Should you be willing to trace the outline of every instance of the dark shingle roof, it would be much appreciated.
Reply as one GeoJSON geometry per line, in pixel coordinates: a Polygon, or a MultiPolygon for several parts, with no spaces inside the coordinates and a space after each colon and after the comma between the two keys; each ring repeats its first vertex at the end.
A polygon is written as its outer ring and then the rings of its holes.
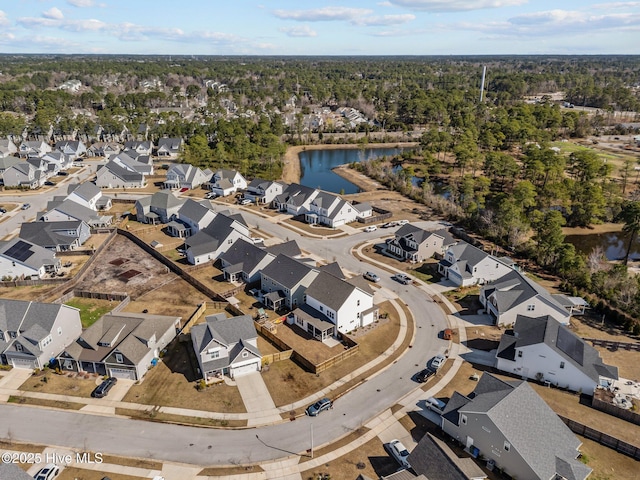
{"type": "Polygon", "coordinates": [[[265,250],[274,255],[278,255],[282,254],[286,255],[290,257],[294,257],[298,256],[302,253],[300,248],[295,240],[291,240],[286,242],[266,247],[265,250]]]}
{"type": "Polygon", "coordinates": [[[33,477],[23,470],[17,465],[9,463],[0,463],[0,478],[3,480],[33,480],[33,477]]]}
{"type": "Polygon", "coordinates": [[[441,440],[435,437],[428,432],[419,442],[408,458],[408,460],[416,474],[423,475],[430,480],[466,480],[469,478],[481,478],[486,477],[481,468],[470,458],[460,458],[441,440]]]}
{"type": "Polygon", "coordinates": [[[330,308],[337,311],[341,307],[356,288],[354,285],[344,281],[325,271],[321,271],[309,286],[306,291],[306,295],[311,297],[330,308]]]}
{"type": "Polygon", "coordinates": [[[345,280],[345,276],[337,261],[328,264],[320,266],[317,270],[324,272],[329,273],[335,277],[345,280]]]}
{"type": "Polygon", "coordinates": [[[268,252],[242,239],[239,239],[224,253],[219,258],[231,265],[242,264],[242,271],[251,272],[266,256],[270,255],[268,252]]]}
{"type": "Polygon", "coordinates": [[[266,267],[262,270],[262,274],[272,279],[286,288],[292,288],[298,284],[308,273],[314,270],[314,269],[292,258],[282,254],[280,254],[266,267]]]}
{"type": "Polygon", "coordinates": [[[75,234],[67,234],[71,231],[78,231],[83,222],[79,220],[73,220],[71,221],[47,222],[36,222],[22,223],[19,235],[19,237],[30,242],[45,248],[54,247],[60,245],[69,245],[74,242],[77,237],[75,234]]]}

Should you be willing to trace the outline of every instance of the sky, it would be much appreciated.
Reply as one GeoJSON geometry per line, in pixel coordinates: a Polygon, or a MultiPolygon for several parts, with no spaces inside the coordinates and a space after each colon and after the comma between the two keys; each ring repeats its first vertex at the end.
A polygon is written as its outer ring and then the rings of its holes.
{"type": "Polygon", "coordinates": [[[388,55],[579,54],[640,54],[640,1],[540,0],[386,0],[382,1],[346,0],[261,0],[0,0],[0,53],[55,53],[213,55],[388,55]]]}

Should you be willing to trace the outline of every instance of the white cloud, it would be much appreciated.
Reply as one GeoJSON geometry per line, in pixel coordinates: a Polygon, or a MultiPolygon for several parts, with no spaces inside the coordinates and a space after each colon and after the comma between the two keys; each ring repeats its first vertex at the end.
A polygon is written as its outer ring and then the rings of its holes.
{"type": "Polygon", "coordinates": [[[306,10],[276,10],[273,12],[276,17],[287,20],[304,21],[314,22],[321,21],[350,21],[371,14],[373,10],[367,9],[352,8],[346,7],[330,7],[332,6],[318,9],[306,10]]]}
{"type": "Polygon", "coordinates": [[[391,7],[392,5],[390,1],[382,1],[377,3],[378,6],[387,7],[391,7]]]}
{"type": "Polygon", "coordinates": [[[67,0],[67,3],[71,5],[76,7],[81,8],[91,7],[95,5],[95,1],[93,0],[67,0]]]}
{"type": "Polygon", "coordinates": [[[286,34],[291,37],[317,37],[317,32],[312,29],[307,25],[302,26],[292,27],[282,27],[278,30],[286,34]]]}
{"type": "Polygon", "coordinates": [[[60,20],[64,18],[64,15],[61,10],[55,7],[52,7],[52,8],[48,10],[43,12],[42,15],[45,18],[51,19],[60,20]]]}
{"type": "Polygon", "coordinates": [[[10,24],[10,22],[8,18],[6,13],[4,11],[0,10],[0,26],[5,26],[10,24]]]}
{"type": "Polygon", "coordinates": [[[397,6],[403,7],[415,10],[438,12],[463,11],[497,8],[521,5],[527,3],[529,0],[390,0],[391,3],[397,6]]]}
{"type": "Polygon", "coordinates": [[[353,24],[369,26],[385,26],[403,24],[412,21],[416,18],[415,15],[409,14],[402,14],[396,15],[373,16],[352,20],[353,24]]]}
{"type": "Polygon", "coordinates": [[[615,2],[599,4],[592,5],[590,8],[593,9],[605,9],[609,10],[612,9],[629,8],[640,7],[640,2],[634,1],[628,2],[615,2]]]}

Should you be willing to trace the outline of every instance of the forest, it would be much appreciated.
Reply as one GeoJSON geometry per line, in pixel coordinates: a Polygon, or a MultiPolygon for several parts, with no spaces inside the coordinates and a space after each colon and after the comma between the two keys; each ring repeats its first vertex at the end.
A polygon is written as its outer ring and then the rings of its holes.
{"type": "Polygon", "coordinates": [[[627,269],[626,261],[613,265],[598,251],[586,257],[563,239],[562,226],[584,227],[601,222],[623,222],[631,240],[640,232],[640,200],[635,169],[640,159],[637,153],[629,155],[621,165],[614,166],[605,156],[589,148],[561,151],[565,140],[588,140],[595,144],[600,135],[638,133],[640,105],[640,56],[387,57],[244,57],[30,56],[0,55],[0,135],[37,136],[52,130],[54,136],[94,139],[98,127],[109,134],[136,132],[142,123],[148,127],[149,140],[174,135],[188,141],[182,160],[200,166],[237,168],[249,176],[279,178],[287,144],[330,141],[324,134],[340,132],[346,141],[367,142],[370,134],[399,133],[420,141],[417,149],[400,158],[371,161],[356,167],[403,193],[431,206],[434,210],[519,255],[530,258],[565,281],[568,290],[596,295],[591,302],[613,311],[628,328],[640,328],[631,318],[640,316],[640,283],[627,269]],[[331,125],[305,126],[302,119],[321,108],[336,110],[343,106],[358,110],[367,121],[353,127],[331,125]],[[482,67],[488,67],[483,102],[479,97],[482,67]],[[421,187],[413,186],[413,177],[422,179],[421,187]],[[70,80],[78,85],[69,89],[70,80]]]}

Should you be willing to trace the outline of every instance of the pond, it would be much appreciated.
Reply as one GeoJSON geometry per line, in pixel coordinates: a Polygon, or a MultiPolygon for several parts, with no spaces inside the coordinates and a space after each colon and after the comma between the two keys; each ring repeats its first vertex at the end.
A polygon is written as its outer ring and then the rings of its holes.
{"type": "MultiPolygon", "coordinates": [[[[569,235],[565,237],[565,242],[574,244],[577,250],[588,255],[598,246],[602,247],[605,255],[608,260],[623,260],[628,246],[628,240],[624,232],[607,232],[605,233],[598,233],[582,235],[569,235]]],[[[632,247],[629,260],[640,260],[640,242],[637,237],[632,247]]]]}
{"type": "Polygon", "coordinates": [[[326,191],[337,193],[342,192],[346,194],[361,192],[357,186],[333,172],[332,169],[340,165],[382,157],[399,155],[403,152],[403,148],[373,148],[357,149],[330,149],[308,150],[299,153],[301,168],[301,174],[300,184],[313,188],[320,188],[326,191]]]}

